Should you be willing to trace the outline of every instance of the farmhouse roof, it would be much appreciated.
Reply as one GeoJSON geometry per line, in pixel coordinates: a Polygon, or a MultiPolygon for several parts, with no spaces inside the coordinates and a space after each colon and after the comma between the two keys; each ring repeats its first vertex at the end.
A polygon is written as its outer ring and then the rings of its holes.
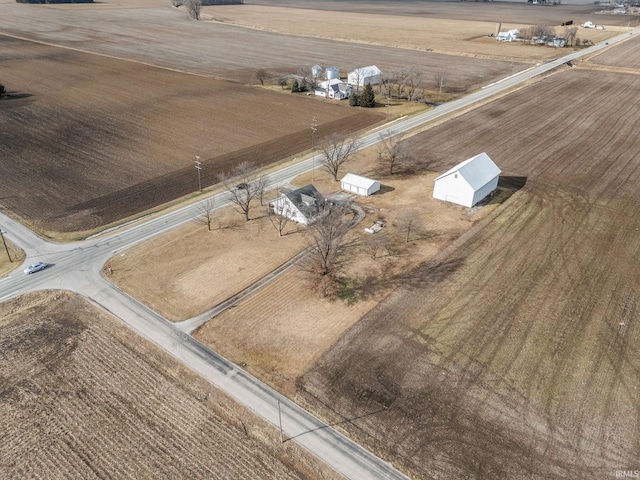
{"type": "Polygon", "coordinates": [[[363,188],[368,190],[370,187],[376,183],[376,181],[372,179],[366,177],[351,173],[347,173],[341,180],[341,182],[350,184],[358,187],[363,188]]]}
{"type": "Polygon", "coordinates": [[[336,85],[344,84],[344,82],[337,78],[333,78],[319,83],[318,87],[326,89],[329,87],[332,87],[336,85]]]}
{"type": "Polygon", "coordinates": [[[320,210],[324,206],[325,200],[322,194],[311,184],[292,191],[281,193],[287,197],[296,208],[308,218],[314,217],[320,210]]]}
{"type": "Polygon", "coordinates": [[[462,176],[475,191],[485,185],[502,172],[487,154],[484,152],[460,163],[438,177],[434,181],[456,173],[462,176]]]}

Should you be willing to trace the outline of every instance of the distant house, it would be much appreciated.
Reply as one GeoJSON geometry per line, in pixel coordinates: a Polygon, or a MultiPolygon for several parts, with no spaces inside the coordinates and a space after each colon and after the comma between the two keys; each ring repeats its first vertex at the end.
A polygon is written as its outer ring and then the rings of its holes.
{"type": "Polygon", "coordinates": [[[341,189],[347,191],[363,196],[368,196],[380,190],[380,182],[359,175],[348,173],[341,180],[341,189]]]}
{"type": "Polygon", "coordinates": [[[567,42],[565,38],[559,37],[553,37],[547,44],[548,46],[559,47],[561,48],[566,46],[567,42]]]}
{"type": "Polygon", "coordinates": [[[350,96],[351,90],[351,86],[343,82],[339,79],[336,78],[320,82],[314,90],[315,95],[327,98],[341,100],[346,99],[350,96]]]}
{"type": "Polygon", "coordinates": [[[516,40],[520,33],[518,29],[513,29],[506,32],[499,32],[497,36],[496,35],[496,40],[500,41],[504,41],[511,42],[515,40],[516,40]]]}
{"type": "Polygon", "coordinates": [[[471,207],[479,202],[496,189],[501,171],[487,154],[483,152],[455,166],[435,179],[433,197],[437,199],[458,204],[467,207],[471,207]]]}
{"type": "Polygon", "coordinates": [[[312,184],[306,186],[292,191],[283,191],[279,197],[269,203],[269,208],[274,214],[285,216],[298,223],[306,225],[312,223],[320,216],[324,214],[326,201],[323,196],[312,184]]]}
{"type": "Polygon", "coordinates": [[[365,86],[368,84],[372,84],[372,85],[381,83],[382,79],[382,73],[380,69],[374,65],[370,66],[360,67],[352,71],[348,74],[348,78],[347,82],[351,85],[361,86],[365,86]]]}

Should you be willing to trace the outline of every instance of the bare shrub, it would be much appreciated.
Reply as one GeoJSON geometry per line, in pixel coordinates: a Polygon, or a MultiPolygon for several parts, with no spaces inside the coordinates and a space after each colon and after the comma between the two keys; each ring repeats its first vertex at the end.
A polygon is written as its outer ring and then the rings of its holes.
{"type": "Polygon", "coordinates": [[[338,282],[344,267],[348,260],[348,252],[355,244],[348,239],[348,233],[352,225],[353,212],[349,204],[327,205],[328,211],[307,227],[307,237],[309,245],[309,253],[301,264],[301,268],[308,274],[313,285],[321,297],[332,297],[336,295],[338,282]]]}

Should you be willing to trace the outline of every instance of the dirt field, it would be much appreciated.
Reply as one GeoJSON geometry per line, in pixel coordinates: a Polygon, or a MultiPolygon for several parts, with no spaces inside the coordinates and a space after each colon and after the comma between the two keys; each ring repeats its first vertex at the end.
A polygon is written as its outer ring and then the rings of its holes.
{"type": "MultiPolygon", "coordinates": [[[[556,27],[557,34],[561,36],[564,30],[561,24],[580,12],[580,24],[590,18],[594,22],[602,23],[612,19],[617,23],[617,18],[582,14],[585,8],[540,8],[524,4],[491,6],[490,4],[470,3],[418,2],[426,10],[411,10],[412,2],[400,2],[400,9],[405,6],[409,9],[403,14],[397,13],[395,9],[378,9],[385,13],[350,12],[351,2],[343,2],[344,7],[331,4],[340,10],[345,9],[338,16],[334,10],[312,10],[307,8],[297,8],[266,6],[212,6],[203,8],[203,18],[225,23],[285,34],[325,38],[347,42],[353,42],[456,55],[522,62],[540,61],[559,56],[558,49],[534,46],[518,42],[498,42],[488,35],[497,33],[499,23],[502,31],[516,28],[521,29],[531,25],[544,24],[556,27]],[[547,15],[538,18],[537,11],[547,15]]],[[[578,37],[582,40],[601,41],[617,34],[622,28],[611,26],[605,30],[579,29],[578,37]]]]}
{"type": "MultiPolygon", "coordinates": [[[[296,73],[302,66],[314,64],[337,65],[343,73],[358,65],[374,63],[384,69],[415,68],[424,72],[424,81],[435,89],[435,75],[445,74],[444,92],[458,94],[524,68],[528,63],[557,55],[557,50],[500,43],[486,37],[501,22],[505,28],[535,20],[553,22],[572,14],[587,14],[591,7],[536,8],[529,5],[493,5],[411,2],[342,5],[340,16],[323,11],[331,2],[309,2],[318,9],[269,7],[258,5],[206,8],[203,13],[220,21],[191,22],[183,12],[162,2],[152,0],[122,4],[116,0],[94,5],[38,6],[1,2],[2,34],[30,38],[50,45],[35,44],[7,36],[0,36],[3,82],[14,96],[0,104],[4,126],[0,139],[7,153],[2,158],[8,192],[1,206],[43,233],[76,232],[80,235],[194,191],[197,185],[192,160],[198,153],[204,162],[203,177],[205,185],[215,182],[220,169],[243,160],[267,164],[308,149],[308,119],[316,116],[320,123],[319,135],[338,130],[355,130],[378,121],[382,117],[309,98],[301,98],[215,81],[211,76],[255,84],[254,70],[261,66],[273,73],[296,73]],[[109,57],[117,57],[196,74],[191,75],[109,57]],[[37,195],[24,195],[36,186],[42,192],[37,195]],[[245,24],[254,28],[239,28],[229,23],[245,24]],[[47,70],[46,79],[37,74],[47,70]]],[[[580,31],[580,36],[596,35],[598,41],[622,28],[620,17],[606,16],[607,31],[580,31]]]]}
{"type": "Polygon", "coordinates": [[[640,44],[640,37],[627,40],[627,41],[592,58],[592,62],[599,65],[622,67],[626,69],[640,69],[640,50],[638,47],[640,44]]]}
{"type": "Polygon", "coordinates": [[[294,479],[341,478],[290,442],[281,447],[276,429],[266,424],[189,371],[166,354],[130,332],[127,328],[79,298],[65,292],[46,292],[25,296],[0,304],[0,415],[3,420],[0,459],[3,478],[37,478],[58,479],[81,478],[246,478],[281,478],[294,479]]]}
{"type": "MultiPolygon", "coordinates": [[[[195,22],[189,20],[184,12],[171,7],[165,2],[162,6],[143,8],[118,8],[114,5],[92,9],[85,6],[65,9],[45,7],[46,15],[41,15],[42,9],[0,4],[0,15],[3,19],[2,32],[58,45],[130,59],[160,66],[213,76],[243,83],[258,83],[254,75],[256,68],[264,68],[276,75],[297,73],[301,67],[317,64],[334,65],[345,73],[358,66],[375,64],[384,70],[396,68],[415,68],[424,71],[431,80],[436,73],[444,73],[450,81],[449,87],[462,91],[522,69],[526,66],[493,59],[465,58],[424,51],[407,51],[389,47],[378,46],[374,48],[367,44],[338,42],[330,39],[288,35],[205,21],[195,22]]],[[[292,9],[292,16],[287,22],[294,21],[296,10],[292,9]]]]}
{"type": "MultiPolygon", "coordinates": [[[[639,75],[569,68],[410,139],[422,164],[414,176],[381,177],[385,190],[367,201],[370,211],[365,223],[385,216],[391,235],[401,211],[419,210],[427,231],[403,247],[372,260],[363,248],[351,272],[356,303],[322,301],[313,297],[297,275],[289,273],[199,330],[198,337],[304,404],[415,478],[549,479],[612,478],[616,470],[639,470],[640,432],[640,385],[639,266],[640,140],[637,135],[639,75]],[[469,218],[467,209],[432,201],[429,188],[436,173],[484,150],[495,160],[506,176],[527,184],[502,204],[484,208],[469,218]]],[[[163,236],[145,252],[140,249],[113,260],[115,275],[151,291],[145,301],[180,318],[180,310],[198,311],[234,290],[232,282],[244,282],[258,255],[267,257],[255,270],[268,270],[281,261],[281,241],[293,252],[298,246],[295,233],[280,240],[271,226],[256,221],[208,234],[203,226],[190,225],[178,233],[181,241],[163,236]],[[253,256],[227,251],[218,256],[215,249],[232,243],[253,256]],[[156,291],[139,281],[149,278],[146,268],[162,286],[156,291]],[[152,270],[154,258],[171,268],[152,270]],[[196,268],[204,254],[208,267],[196,268]],[[183,257],[197,251],[197,259],[183,257]],[[254,234],[264,245],[255,246],[254,234]]],[[[378,175],[368,154],[357,163],[359,173],[378,175]]],[[[600,55],[617,68],[625,58],[614,51],[600,55]]],[[[155,22],[174,11],[147,11],[155,22]]],[[[33,30],[39,36],[53,24],[48,20],[33,30]]],[[[630,69],[637,64],[629,44],[620,47],[630,54],[630,69]]],[[[212,24],[221,31],[237,31],[229,26],[212,24]]],[[[327,179],[317,179],[324,192],[327,179]]],[[[227,71],[242,71],[237,64],[227,71]]]]}
{"type": "Polygon", "coordinates": [[[197,153],[201,156],[203,186],[218,182],[218,174],[242,161],[264,166],[310,148],[309,121],[315,115],[318,120],[318,138],[332,130],[353,131],[379,120],[383,115],[361,109],[344,108],[312,98],[276,93],[193,75],[189,75],[129,62],[22,41],[0,36],[0,60],[3,65],[3,81],[11,95],[0,101],[0,111],[5,128],[0,133],[3,154],[0,167],[6,191],[1,204],[43,230],[64,231],[90,230],[195,191],[198,186],[193,160],[197,153]],[[37,74],[47,70],[46,78],[37,74]]]}
{"type": "Polygon", "coordinates": [[[407,272],[407,283],[368,314],[333,347],[300,382],[312,405],[322,405],[330,419],[359,418],[346,429],[420,478],[608,478],[621,469],[637,469],[640,444],[639,350],[640,328],[637,321],[640,305],[638,222],[635,212],[640,202],[640,141],[633,131],[639,109],[626,92],[640,89],[640,76],[574,70],[551,77],[414,138],[415,144],[439,171],[451,166],[454,149],[462,159],[485,148],[506,174],[527,177],[526,186],[486,219],[447,256],[407,272]]]}

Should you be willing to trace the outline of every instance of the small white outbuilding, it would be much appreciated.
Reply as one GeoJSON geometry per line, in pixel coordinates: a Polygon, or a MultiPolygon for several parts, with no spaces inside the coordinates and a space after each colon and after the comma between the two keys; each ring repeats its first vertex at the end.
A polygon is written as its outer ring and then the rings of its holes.
{"type": "Polygon", "coordinates": [[[368,84],[372,84],[372,85],[381,83],[382,79],[382,72],[377,66],[373,65],[372,66],[362,67],[357,68],[348,74],[348,83],[352,85],[361,86],[365,86],[368,84]]]}
{"type": "Polygon", "coordinates": [[[368,196],[380,190],[380,182],[372,179],[351,173],[347,173],[341,180],[341,188],[346,191],[352,192],[362,196],[368,196]]]}
{"type": "Polygon", "coordinates": [[[455,166],[435,179],[433,197],[437,199],[458,204],[467,207],[471,207],[479,202],[496,189],[501,171],[488,155],[483,152],[455,166]]]}

